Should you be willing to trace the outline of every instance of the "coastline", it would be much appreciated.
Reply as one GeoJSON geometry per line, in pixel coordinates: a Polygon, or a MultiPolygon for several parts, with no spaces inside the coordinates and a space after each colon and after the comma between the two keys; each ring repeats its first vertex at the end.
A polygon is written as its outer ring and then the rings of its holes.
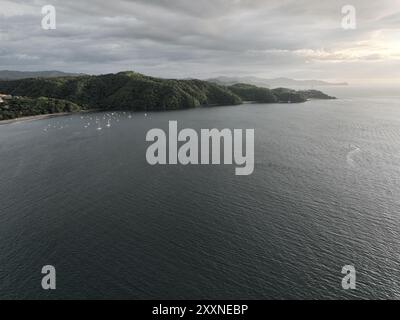
{"type": "Polygon", "coordinates": [[[14,124],[15,123],[31,121],[42,120],[52,118],[65,116],[75,114],[86,113],[98,111],[94,109],[92,110],[85,110],[78,112],[69,112],[59,113],[47,114],[31,116],[24,117],[6,120],[0,120],[0,125],[14,124]]]}
{"type": "Polygon", "coordinates": [[[55,114],[48,114],[42,115],[30,116],[18,118],[7,120],[0,120],[0,125],[4,125],[16,123],[21,122],[26,122],[28,121],[41,120],[56,117],[64,116],[69,115],[74,113],[57,113],[55,114]]]}

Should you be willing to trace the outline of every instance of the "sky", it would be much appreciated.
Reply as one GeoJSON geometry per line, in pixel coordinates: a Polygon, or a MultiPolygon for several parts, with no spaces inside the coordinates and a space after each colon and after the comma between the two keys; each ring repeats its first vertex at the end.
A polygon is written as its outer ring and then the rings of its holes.
{"type": "Polygon", "coordinates": [[[101,1],[95,0],[0,0],[0,69],[27,71],[54,70],[100,74],[131,70],[154,76],[169,78],[198,78],[202,79],[219,76],[255,76],[267,78],[284,77],[299,79],[316,79],[357,83],[400,83],[400,0],[349,0],[345,1],[297,0],[124,0],[101,1]],[[42,26],[42,9],[43,5],[52,5],[56,10],[56,29],[44,30],[42,26]],[[355,8],[356,29],[343,28],[342,21],[348,12],[342,14],[342,7],[349,4],[355,8]]]}

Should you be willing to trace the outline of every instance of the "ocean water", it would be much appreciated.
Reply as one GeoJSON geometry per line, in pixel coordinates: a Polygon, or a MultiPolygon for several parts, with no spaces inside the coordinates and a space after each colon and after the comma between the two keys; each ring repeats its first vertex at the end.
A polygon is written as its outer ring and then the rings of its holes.
{"type": "Polygon", "coordinates": [[[0,299],[324,299],[400,299],[400,99],[395,91],[364,94],[356,94],[347,88],[327,88],[326,92],[339,94],[340,99],[333,101],[312,101],[302,104],[261,104],[144,114],[118,112],[111,116],[110,128],[105,127],[108,117],[105,113],[77,115],[0,126],[0,299]],[[177,120],[179,128],[255,129],[255,173],[250,176],[234,176],[234,166],[149,166],[146,161],[146,132],[154,127],[167,129],[169,120],[177,120]],[[57,271],[57,290],[44,292],[41,287],[43,265],[54,265],[57,271]],[[357,269],[357,290],[342,290],[342,268],[351,264],[357,269]]]}

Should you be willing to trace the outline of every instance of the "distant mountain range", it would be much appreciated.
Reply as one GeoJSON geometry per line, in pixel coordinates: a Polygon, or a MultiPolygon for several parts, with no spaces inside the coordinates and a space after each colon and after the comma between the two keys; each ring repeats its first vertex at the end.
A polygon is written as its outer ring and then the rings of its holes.
{"type": "Polygon", "coordinates": [[[72,73],[68,73],[57,71],[51,71],[29,72],[16,71],[4,70],[0,70],[0,80],[17,80],[31,78],[50,78],[63,77],[80,76],[84,74],[72,73]]]}
{"type": "Polygon", "coordinates": [[[261,87],[271,88],[286,87],[306,87],[331,86],[345,86],[349,83],[334,83],[318,80],[296,80],[288,78],[281,78],[267,79],[249,76],[247,77],[226,77],[222,76],[216,78],[208,79],[207,81],[222,85],[228,86],[233,85],[240,83],[252,84],[261,87]]]}
{"type": "MultiPolygon", "coordinates": [[[[344,82],[340,83],[334,83],[318,80],[298,80],[281,77],[282,78],[267,79],[249,76],[245,77],[230,77],[223,76],[215,78],[205,80],[217,84],[227,86],[244,83],[267,88],[290,87],[307,87],[309,88],[321,86],[345,86],[349,84],[344,82]]],[[[18,80],[32,78],[47,78],[70,77],[83,76],[86,74],[78,73],[68,73],[54,70],[50,71],[22,71],[0,70],[0,80],[18,80]]]]}

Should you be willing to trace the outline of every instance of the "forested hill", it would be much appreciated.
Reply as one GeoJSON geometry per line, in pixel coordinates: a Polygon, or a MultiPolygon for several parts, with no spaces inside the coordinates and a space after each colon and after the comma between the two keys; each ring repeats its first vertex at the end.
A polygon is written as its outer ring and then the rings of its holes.
{"type": "Polygon", "coordinates": [[[11,81],[0,81],[0,93],[6,93],[15,96],[25,96],[33,98],[44,97],[61,99],[70,101],[88,109],[127,109],[140,111],[168,110],[194,108],[205,105],[233,105],[242,103],[240,98],[225,87],[199,80],[169,80],[150,77],[132,72],[120,72],[122,73],[96,76],[65,77],[48,79],[40,78],[11,81]]]}
{"type": "Polygon", "coordinates": [[[28,115],[45,114],[67,109],[73,105],[81,110],[98,109],[108,110],[125,109],[135,111],[153,111],[186,109],[206,106],[239,105],[244,101],[250,101],[262,103],[296,103],[303,102],[309,99],[329,99],[333,98],[326,95],[319,91],[298,91],[282,88],[273,89],[261,88],[246,84],[238,84],[228,87],[218,85],[210,82],[198,80],[170,80],[151,77],[132,72],[120,72],[122,73],[96,76],[83,75],[74,77],[40,78],[23,79],[11,81],[0,81],[0,94],[7,94],[18,99],[0,101],[0,111],[5,119],[28,115]],[[25,99],[38,99],[41,98],[48,98],[37,101],[25,99]]]}

